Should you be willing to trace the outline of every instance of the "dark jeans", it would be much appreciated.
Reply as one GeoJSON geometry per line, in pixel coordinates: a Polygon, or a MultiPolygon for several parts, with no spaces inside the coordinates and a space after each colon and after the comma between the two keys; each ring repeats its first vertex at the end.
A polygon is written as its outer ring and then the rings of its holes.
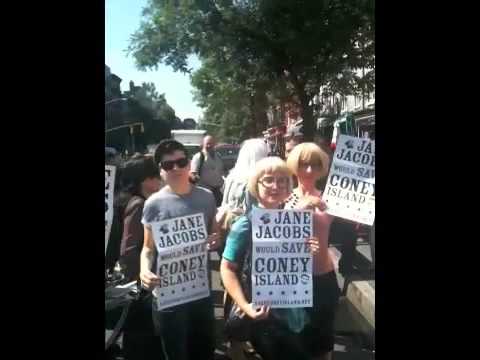
{"type": "Polygon", "coordinates": [[[314,275],[313,280],[313,296],[314,304],[313,308],[306,308],[310,318],[310,322],[305,328],[302,333],[305,345],[311,355],[316,357],[334,350],[334,335],[335,331],[334,327],[336,310],[337,310],[340,295],[340,291],[335,272],[333,271],[322,275],[314,275]]]}
{"type": "Polygon", "coordinates": [[[150,292],[142,291],[140,297],[130,308],[123,332],[123,353],[125,360],[164,360],[160,337],[155,335],[152,317],[152,296],[150,292]]]}
{"type": "Polygon", "coordinates": [[[163,354],[162,346],[160,337],[149,334],[136,333],[136,332],[127,331],[123,333],[123,356],[125,360],[164,360],[165,358],[163,354]]]}
{"type": "Polygon", "coordinates": [[[157,306],[155,298],[153,301],[153,321],[157,335],[160,335],[164,352],[165,359],[170,360],[213,360],[215,348],[214,315],[213,301],[210,297],[179,305],[159,311],[157,311],[157,306]]]}
{"type": "Polygon", "coordinates": [[[300,335],[289,330],[286,326],[271,318],[271,314],[269,319],[256,322],[253,331],[251,342],[253,347],[261,356],[263,360],[309,360],[310,357],[300,335]]]}

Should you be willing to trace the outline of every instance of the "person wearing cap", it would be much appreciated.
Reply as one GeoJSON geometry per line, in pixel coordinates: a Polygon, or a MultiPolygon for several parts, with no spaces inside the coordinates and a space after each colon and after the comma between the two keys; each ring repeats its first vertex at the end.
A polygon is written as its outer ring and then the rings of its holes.
{"type": "Polygon", "coordinates": [[[296,125],[288,129],[285,135],[285,158],[287,158],[290,153],[295,146],[303,142],[304,137],[303,130],[303,126],[301,125],[296,125]]]}

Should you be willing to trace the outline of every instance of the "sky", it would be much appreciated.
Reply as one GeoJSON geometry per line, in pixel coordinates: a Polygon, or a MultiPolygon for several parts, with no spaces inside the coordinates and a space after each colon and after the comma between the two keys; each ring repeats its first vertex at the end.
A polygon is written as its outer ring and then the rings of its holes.
{"type": "MultiPolygon", "coordinates": [[[[134,81],[135,85],[139,86],[143,82],[153,82],[158,93],[164,93],[168,104],[173,107],[177,116],[181,119],[190,118],[197,120],[202,113],[201,109],[194,103],[189,75],[184,75],[180,72],[176,72],[170,67],[160,64],[158,70],[146,71],[140,71],[135,68],[133,57],[127,55],[125,51],[129,44],[130,37],[140,26],[142,9],[146,6],[148,0],[105,0],[105,64],[110,67],[111,72],[122,78],[121,87],[122,91],[128,90],[130,80],[134,81]]],[[[189,59],[189,66],[196,70],[201,66],[200,61],[195,56],[189,59]]]]}

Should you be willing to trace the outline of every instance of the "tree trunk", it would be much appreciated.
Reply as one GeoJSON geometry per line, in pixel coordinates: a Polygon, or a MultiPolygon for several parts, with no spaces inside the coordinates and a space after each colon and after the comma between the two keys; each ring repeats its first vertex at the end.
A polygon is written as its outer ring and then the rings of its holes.
{"type": "Polygon", "coordinates": [[[365,108],[365,79],[364,81],[365,73],[365,69],[366,68],[362,67],[362,110],[366,109],[365,108]]]}
{"type": "Polygon", "coordinates": [[[304,141],[308,142],[312,142],[314,138],[316,126],[314,123],[313,110],[313,106],[310,106],[309,103],[311,99],[302,88],[298,89],[299,95],[299,99],[301,104],[302,110],[303,125],[304,135],[304,141]]]}
{"type": "Polygon", "coordinates": [[[261,137],[263,132],[267,129],[268,125],[268,118],[266,112],[266,106],[265,95],[256,91],[256,94],[250,97],[251,123],[247,131],[250,138],[261,137]]]}
{"type": "Polygon", "coordinates": [[[252,138],[255,137],[256,129],[255,107],[254,104],[254,96],[250,96],[250,122],[248,128],[246,132],[248,134],[248,138],[252,138]]]}

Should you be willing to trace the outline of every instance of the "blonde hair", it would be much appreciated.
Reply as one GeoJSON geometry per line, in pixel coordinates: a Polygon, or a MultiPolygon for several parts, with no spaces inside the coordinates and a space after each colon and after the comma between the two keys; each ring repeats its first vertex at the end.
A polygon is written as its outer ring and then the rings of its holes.
{"type": "Polygon", "coordinates": [[[282,173],[288,176],[289,180],[289,185],[288,190],[291,191],[292,187],[292,179],[291,177],[292,173],[285,162],[285,161],[278,157],[267,157],[260,160],[256,163],[255,169],[253,173],[250,177],[248,181],[247,188],[250,193],[258,200],[258,181],[264,174],[269,173],[282,173]]]}
{"type": "Polygon", "coordinates": [[[244,141],[239,152],[234,168],[230,172],[236,179],[240,180],[244,179],[245,183],[249,177],[250,173],[252,173],[255,167],[256,162],[263,158],[268,157],[268,147],[264,140],[259,138],[252,138],[244,141]]]}
{"type": "Polygon", "coordinates": [[[330,164],[330,160],[328,154],[319,147],[319,146],[312,142],[307,142],[296,145],[290,153],[287,159],[287,165],[290,170],[294,175],[298,175],[298,167],[300,162],[309,163],[320,163],[321,167],[320,172],[320,176],[321,178],[325,177],[328,173],[330,164]]]}

